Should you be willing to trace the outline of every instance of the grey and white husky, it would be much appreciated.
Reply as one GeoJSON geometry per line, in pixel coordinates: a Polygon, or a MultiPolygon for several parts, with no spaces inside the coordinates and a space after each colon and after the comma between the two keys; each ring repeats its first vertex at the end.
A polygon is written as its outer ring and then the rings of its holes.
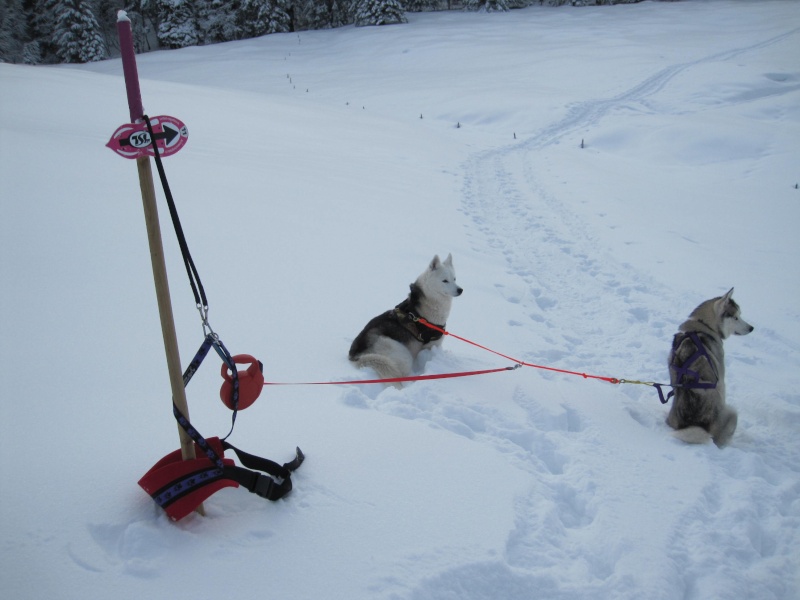
{"type": "Polygon", "coordinates": [[[674,436],[688,443],[705,443],[711,438],[719,448],[728,444],[737,426],[737,413],[726,405],[725,393],[723,340],[732,335],[747,335],[755,328],[740,318],[740,308],[732,298],[733,287],[726,295],[705,301],[697,307],[680,327],[674,338],[669,360],[670,382],[674,389],[674,398],[666,423],[676,430],[674,436]]]}
{"type": "Polygon", "coordinates": [[[415,360],[421,351],[442,344],[443,334],[420,323],[417,319],[422,318],[444,330],[451,309],[452,299],[462,294],[463,290],[457,284],[451,255],[442,263],[437,254],[426,269],[411,286],[409,296],[394,308],[370,320],[352,343],[349,352],[349,359],[361,367],[370,367],[383,379],[407,377],[411,375],[415,360]]]}

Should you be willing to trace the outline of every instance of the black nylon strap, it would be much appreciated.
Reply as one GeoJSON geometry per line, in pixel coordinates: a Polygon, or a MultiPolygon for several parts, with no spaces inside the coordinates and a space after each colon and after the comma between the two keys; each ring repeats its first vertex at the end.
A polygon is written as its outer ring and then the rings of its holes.
{"type": "Polygon", "coordinates": [[[151,138],[151,144],[154,150],[154,156],[161,183],[163,188],[185,266],[197,307],[208,309],[208,304],[205,292],[198,272],[190,253],[166,176],[150,119],[147,115],[141,116],[145,122],[151,138]]]}
{"type": "Polygon", "coordinates": [[[291,461],[282,465],[270,460],[247,453],[235,447],[231,444],[223,440],[222,443],[224,449],[230,449],[234,451],[242,464],[246,467],[267,473],[273,476],[283,478],[289,478],[292,471],[296,470],[301,465],[305,458],[300,448],[296,448],[296,453],[295,458],[291,461]]]}
{"type": "Polygon", "coordinates": [[[243,466],[270,474],[270,475],[281,478],[288,478],[291,474],[290,470],[273,461],[253,455],[240,450],[229,443],[223,440],[223,448],[233,450],[239,459],[243,466]]]}
{"type": "Polygon", "coordinates": [[[252,493],[269,500],[274,501],[278,500],[287,494],[292,490],[292,483],[290,477],[279,481],[267,475],[236,466],[226,466],[223,472],[223,477],[235,481],[252,493]]]}
{"type": "Polygon", "coordinates": [[[249,469],[236,466],[227,466],[223,468],[224,477],[234,480],[251,492],[273,501],[280,499],[292,490],[291,472],[299,468],[305,458],[300,448],[296,448],[296,457],[288,463],[281,465],[273,461],[244,452],[227,442],[223,441],[223,448],[233,450],[243,465],[249,469]]]}

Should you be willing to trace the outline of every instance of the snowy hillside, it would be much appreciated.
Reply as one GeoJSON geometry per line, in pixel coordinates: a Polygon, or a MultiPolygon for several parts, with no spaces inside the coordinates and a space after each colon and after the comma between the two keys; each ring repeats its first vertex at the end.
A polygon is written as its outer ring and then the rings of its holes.
{"type": "MultiPolygon", "coordinates": [[[[239,414],[231,442],[250,452],[283,462],[299,444],[307,456],[286,499],[271,504],[241,489],[224,489],[205,502],[206,513],[173,524],[136,483],[155,462],[178,447],[135,165],[104,146],[128,115],[120,61],[48,68],[0,64],[0,114],[2,374],[2,596],[17,599],[239,598],[443,600],[800,598],[800,245],[796,231],[800,218],[800,3],[780,0],[709,0],[590,8],[533,8],[502,14],[412,14],[405,25],[280,34],[247,41],[141,55],[137,58],[145,111],[180,118],[190,129],[187,146],[164,162],[193,255],[209,297],[211,323],[231,352],[258,356],[270,383],[324,382],[371,378],[346,360],[350,342],[369,318],[397,304],[434,254],[452,254],[464,294],[454,301],[448,331],[502,353],[541,366],[630,380],[667,381],[666,359],[673,333],[696,305],[733,287],[753,334],[726,341],[728,400],[739,411],[739,427],[729,448],[685,445],[672,438],[653,387],[605,382],[528,367],[486,376],[414,382],[400,390],[374,385],[268,386],[256,404],[239,414]]],[[[160,208],[181,357],[187,363],[204,337],[163,202],[160,208]]],[[[192,422],[206,437],[228,433],[231,413],[219,402],[219,362],[212,354],[187,389],[192,422]]],[[[510,361],[450,337],[423,367],[426,374],[499,368],[510,361]]]]}

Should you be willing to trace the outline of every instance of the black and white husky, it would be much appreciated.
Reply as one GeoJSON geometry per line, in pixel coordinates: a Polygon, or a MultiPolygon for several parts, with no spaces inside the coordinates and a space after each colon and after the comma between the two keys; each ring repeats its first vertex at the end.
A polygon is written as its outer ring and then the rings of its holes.
{"type": "Polygon", "coordinates": [[[394,308],[370,320],[352,343],[349,352],[349,359],[361,367],[371,367],[381,379],[389,379],[407,377],[411,375],[416,357],[421,351],[441,344],[443,334],[418,322],[419,317],[444,330],[451,309],[452,299],[464,292],[457,284],[451,255],[442,263],[437,254],[426,269],[411,286],[409,296],[394,308]]]}
{"type": "Polygon", "coordinates": [[[737,413],[726,405],[725,393],[723,340],[732,335],[747,335],[755,328],[740,318],[740,307],[732,300],[733,287],[726,295],[706,301],[696,308],[685,322],[679,326],[679,331],[674,337],[669,360],[670,382],[674,389],[674,398],[666,423],[676,430],[675,436],[688,443],[705,443],[710,437],[719,448],[725,446],[730,440],[737,426],[737,413]]]}

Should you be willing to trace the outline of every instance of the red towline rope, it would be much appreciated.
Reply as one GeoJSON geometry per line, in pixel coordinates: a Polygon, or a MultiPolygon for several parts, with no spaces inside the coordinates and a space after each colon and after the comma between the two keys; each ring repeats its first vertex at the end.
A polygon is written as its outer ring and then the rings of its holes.
{"type": "Polygon", "coordinates": [[[415,320],[429,328],[477,347],[516,363],[515,366],[486,370],[415,376],[381,379],[319,382],[265,382],[264,385],[332,385],[392,383],[472,376],[514,370],[522,366],[566,374],[580,376],[586,379],[595,379],[618,385],[626,381],[618,378],[595,375],[547,366],[538,365],[517,359],[447,331],[431,323],[420,317],[415,320]]]}
{"type": "Polygon", "coordinates": [[[580,376],[586,379],[595,379],[605,381],[614,384],[619,384],[622,380],[612,377],[608,377],[561,369],[529,363],[509,356],[496,351],[472,341],[454,334],[452,334],[420,317],[417,320],[425,326],[441,333],[455,338],[472,345],[517,363],[518,366],[524,366],[566,374],[580,376]]]}
{"type": "Polygon", "coordinates": [[[425,375],[403,377],[382,379],[339,381],[317,382],[265,382],[264,385],[332,385],[359,384],[367,384],[388,383],[414,381],[438,379],[462,377],[493,373],[517,369],[519,365],[512,367],[506,367],[488,370],[425,375]]]}

